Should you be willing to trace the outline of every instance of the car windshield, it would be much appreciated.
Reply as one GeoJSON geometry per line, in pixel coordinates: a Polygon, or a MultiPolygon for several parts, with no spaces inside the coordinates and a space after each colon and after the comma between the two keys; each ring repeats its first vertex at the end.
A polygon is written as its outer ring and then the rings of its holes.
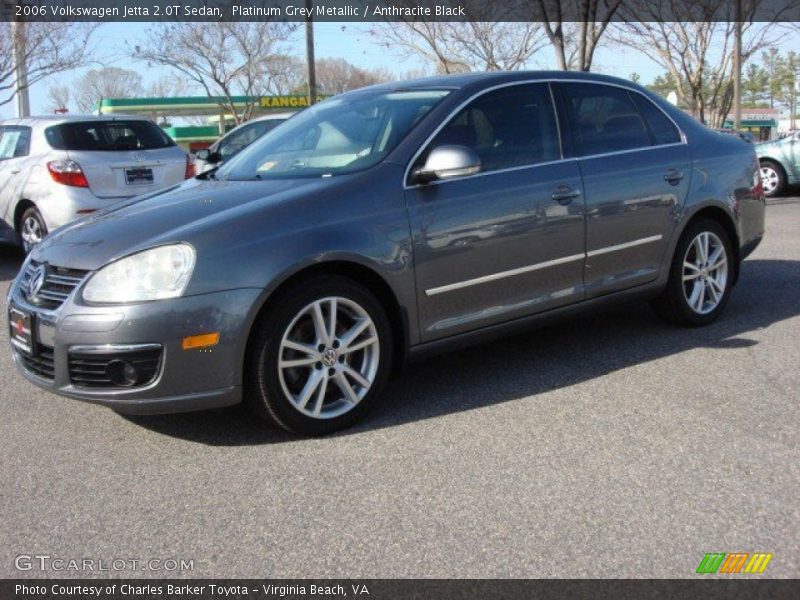
{"type": "Polygon", "coordinates": [[[384,158],[426,114],[448,94],[449,90],[409,90],[405,91],[363,91],[329,99],[299,114],[249,146],[219,170],[216,177],[233,180],[328,176],[356,171],[372,166],[384,158]]]}
{"type": "Polygon", "coordinates": [[[52,148],[62,150],[87,151],[114,151],[155,149],[168,147],[176,145],[160,127],[150,121],[140,120],[111,120],[104,121],[70,122],[50,127],[45,130],[46,139],[52,148]]]}

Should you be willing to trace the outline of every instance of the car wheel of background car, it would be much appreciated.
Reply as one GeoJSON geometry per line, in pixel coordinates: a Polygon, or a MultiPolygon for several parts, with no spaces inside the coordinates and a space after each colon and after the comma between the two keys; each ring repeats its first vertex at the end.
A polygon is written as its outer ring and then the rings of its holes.
{"type": "Polygon", "coordinates": [[[782,167],[776,163],[764,160],[760,162],[760,169],[762,181],[762,186],[766,197],[771,197],[776,196],[782,193],[786,184],[786,177],[782,167]]]}
{"type": "Polygon", "coordinates": [[[653,306],[662,317],[676,324],[698,326],[710,324],[720,316],[729,300],[735,266],[733,262],[734,255],[730,239],[723,227],[717,221],[702,219],[690,225],[681,237],[674,254],[667,286],[660,296],[653,302],[653,306]]]}
{"type": "Polygon", "coordinates": [[[25,210],[20,220],[18,232],[22,240],[24,252],[27,254],[38,244],[42,241],[47,234],[47,228],[41,215],[35,207],[32,206],[25,210]]]}
{"type": "Polygon", "coordinates": [[[294,287],[274,301],[256,327],[245,367],[245,399],[250,408],[268,421],[291,431],[308,435],[321,435],[351,426],[365,414],[378,399],[388,378],[392,360],[391,328],[383,307],[368,290],[349,279],[337,276],[324,276],[294,287]]]}

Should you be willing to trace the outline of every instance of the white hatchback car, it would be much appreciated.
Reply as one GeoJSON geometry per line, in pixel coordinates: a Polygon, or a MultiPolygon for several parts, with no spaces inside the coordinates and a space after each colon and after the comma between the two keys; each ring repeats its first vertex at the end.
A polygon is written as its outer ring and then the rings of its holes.
{"type": "Polygon", "coordinates": [[[178,183],[194,175],[194,166],[188,155],[160,128],[150,120],[136,117],[82,116],[49,116],[7,120],[0,123],[0,241],[21,242],[26,252],[42,240],[49,231],[119,200],[153,191],[178,183]]]}

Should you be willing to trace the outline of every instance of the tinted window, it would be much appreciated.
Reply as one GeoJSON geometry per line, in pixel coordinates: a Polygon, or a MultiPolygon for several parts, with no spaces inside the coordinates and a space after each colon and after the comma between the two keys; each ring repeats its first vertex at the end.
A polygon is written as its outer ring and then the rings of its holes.
{"type": "Polygon", "coordinates": [[[176,145],[157,125],[151,122],[135,120],[127,121],[115,120],[106,121],[70,122],[48,128],[45,133],[47,141],[53,149],[84,151],[109,151],[142,150],[162,148],[176,145]]]}
{"type": "Polygon", "coordinates": [[[650,131],[656,144],[680,143],[681,139],[679,131],[669,118],[656,106],[651,101],[636,93],[632,93],[631,96],[634,100],[650,131]]]}
{"type": "Polygon", "coordinates": [[[367,88],[333,97],[311,107],[294,116],[272,132],[262,137],[221,167],[216,174],[217,178],[240,179],[256,179],[330,176],[364,169],[381,161],[431,109],[447,96],[448,90],[392,90],[367,88]]]}
{"type": "Polygon", "coordinates": [[[6,126],[0,128],[0,160],[18,157],[27,156],[29,152],[30,138],[30,128],[26,127],[6,126]]]}
{"type": "Polygon", "coordinates": [[[650,135],[636,107],[627,91],[621,88],[602,85],[568,83],[563,85],[567,98],[575,135],[582,154],[587,155],[607,153],[650,146],[650,135]]]}
{"type": "MultiPolygon", "coordinates": [[[[482,95],[457,114],[437,135],[429,146],[429,150],[441,145],[460,145],[472,148],[481,159],[481,171],[486,172],[556,160],[560,158],[560,146],[557,127],[548,84],[528,84],[509,87],[482,95]]],[[[417,163],[424,163],[426,152],[417,163]]]]}

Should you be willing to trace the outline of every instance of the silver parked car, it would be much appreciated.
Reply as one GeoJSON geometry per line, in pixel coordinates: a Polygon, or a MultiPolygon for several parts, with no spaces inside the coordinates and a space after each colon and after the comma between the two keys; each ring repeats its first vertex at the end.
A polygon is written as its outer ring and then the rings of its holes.
{"type": "Polygon", "coordinates": [[[321,434],[352,425],[378,401],[388,377],[410,359],[506,333],[520,333],[527,326],[636,298],[651,300],[659,313],[672,322],[699,327],[720,318],[732,293],[743,261],[763,239],[765,203],[754,146],[714,132],[659,97],[628,81],[595,74],[564,72],[518,72],[457,75],[375,86],[335,96],[307,109],[218,168],[173,188],[119,205],[56,231],[30,254],[7,297],[14,363],[28,380],[54,392],[132,413],[177,412],[245,403],[271,423],[305,434],[321,434]]]}
{"type": "Polygon", "coordinates": [[[200,150],[194,153],[195,168],[198,174],[220,165],[234,156],[255,141],[295,114],[291,112],[283,112],[260,116],[235,127],[207,149],[200,150]]]}
{"type": "Polygon", "coordinates": [[[26,252],[40,242],[49,231],[122,199],[146,193],[178,183],[193,175],[193,166],[187,154],[179,147],[152,121],[135,117],[83,116],[55,116],[5,120],[0,126],[0,240],[22,243],[26,252]]]}

